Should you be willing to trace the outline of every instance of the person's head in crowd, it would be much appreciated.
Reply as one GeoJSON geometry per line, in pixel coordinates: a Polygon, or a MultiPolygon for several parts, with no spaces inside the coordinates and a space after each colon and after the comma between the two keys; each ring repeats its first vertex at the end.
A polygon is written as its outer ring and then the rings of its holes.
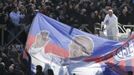
{"type": "Polygon", "coordinates": [[[15,60],[12,58],[9,59],[9,60],[12,64],[15,63],[15,60]]]}
{"type": "Polygon", "coordinates": [[[112,6],[116,6],[116,4],[117,6],[116,1],[112,1],[111,7],[112,6]]]}
{"type": "Polygon", "coordinates": [[[9,72],[13,72],[15,67],[14,63],[13,65],[12,63],[9,67],[9,72]]]}
{"type": "Polygon", "coordinates": [[[11,50],[9,51],[15,51],[16,49],[15,45],[13,43],[11,46],[11,50]]]}
{"type": "Polygon", "coordinates": [[[51,1],[47,1],[49,2],[45,2],[45,6],[51,6],[52,5],[51,1]]]}
{"type": "Polygon", "coordinates": [[[110,7],[112,6],[107,5],[105,7],[106,12],[107,11],[112,8],[110,7]]]}
{"type": "Polygon", "coordinates": [[[5,63],[3,62],[0,63],[1,64],[5,67],[5,63]]]}
{"type": "Polygon", "coordinates": [[[98,12],[100,11],[96,10],[94,11],[95,15],[98,15],[100,13],[98,12]]]}
{"type": "Polygon", "coordinates": [[[19,9],[18,7],[14,6],[13,7],[13,11],[16,13],[19,9]]]}
{"type": "Polygon", "coordinates": [[[0,64],[2,62],[2,58],[0,56],[0,64]]]}
{"type": "Polygon", "coordinates": [[[23,6],[20,6],[19,11],[20,9],[21,14],[25,14],[26,13],[26,9],[25,6],[21,5],[23,6]]]}
{"type": "Polygon", "coordinates": [[[128,10],[129,8],[126,4],[125,6],[124,4],[123,9],[128,10]]]}
{"type": "Polygon", "coordinates": [[[8,59],[7,55],[2,51],[1,56],[2,56],[4,60],[8,59]]]}
{"type": "Polygon", "coordinates": [[[119,14],[119,9],[118,11],[117,5],[114,5],[112,6],[114,13],[119,14]]]}
{"type": "Polygon", "coordinates": [[[36,0],[30,0],[30,4],[31,3],[35,4],[36,2],[36,0]]]}
{"type": "Polygon", "coordinates": [[[74,72],[73,75],[76,75],[74,72]]]}
{"type": "Polygon", "coordinates": [[[9,50],[13,47],[10,45],[6,48],[9,50]]]}
{"type": "Polygon", "coordinates": [[[38,65],[36,67],[36,71],[38,72],[42,72],[42,66],[38,65]]]}
{"type": "Polygon", "coordinates": [[[34,12],[34,7],[32,5],[28,5],[26,6],[27,14],[28,14],[32,15],[34,12]]]}
{"type": "MultiPolygon", "coordinates": [[[[44,75],[43,71],[42,70],[42,66],[38,65],[36,67],[36,74],[34,75],[44,75]]],[[[48,73],[48,75],[49,75],[49,74],[48,73]]]]}
{"type": "Polygon", "coordinates": [[[21,70],[21,67],[19,65],[21,64],[15,63],[14,69],[17,70],[21,70]]]}
{"type": "Polygon", "coordinates": [[[127,11],[126,9],[123,9],[122,12],[123,15],[126,15],[127,11]]]}
{"type": "Polygon", "coordinates": [[[85,9],[81,9],[81,13],[79,14],[84,15],[85,15],[85,14],[87,10],[85,9]]]}
{"type": "Polygon", "coordinates": [[[5,75],[5,70],[6,72],[5,66],[2,61],[0,64],[0,75],[5,75]]]}
{"type": "Polygon", "coordinates": [[[128,11],[128,7],[126,6],[124,6],[123,10],[122,8],[122,13],[125,15],[128,11]]]}
{"type": "Polygon", "coordinates": [[[48,69],[48,71],[47,69],[48,75],[54,75],[54,73],[52,69],[48,69]]]}

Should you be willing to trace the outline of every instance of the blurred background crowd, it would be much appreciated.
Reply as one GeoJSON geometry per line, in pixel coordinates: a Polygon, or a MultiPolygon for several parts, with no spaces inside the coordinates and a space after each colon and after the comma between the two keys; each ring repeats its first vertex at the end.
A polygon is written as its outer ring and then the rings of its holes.
{"type": "Polygon", "coordinates": [[[119,23],[126,25],[130,24],[133,25],[134,23],[134,0],[0,0],[0,36],[1,34],[2,26],[5,25],[4,30],[4,44],[6,44],[14,38],[17,38],[22,43],[18,45],[18,41],[15,41],[13,42],[5,48],[2,47],[0,51],[0,73],[1,71],[0,75],[4,74],[5,70],[9,75],[13,75],[14,70],[16,71],[16,75],[20,75],[22,74],[26,75],[25,73],[25,69],[23,68],[20,59],[19,61],[22,52],[24,48],[28,31],[33,19],[37,12],[40,12],[52,18],[69,25],[73,27],[79,28],[82,24],[88,24],[88,27],[91,31],[92,33],[96,32],[94,30],[94,25],[97,23],[101,23],[102,20],[103,22],[105,15],[106,15],[108,10],[112,8],[114,12],[114,13],[118,18],[119,23]],[[14,37],[17,36],[19,37],[14,37]]]}

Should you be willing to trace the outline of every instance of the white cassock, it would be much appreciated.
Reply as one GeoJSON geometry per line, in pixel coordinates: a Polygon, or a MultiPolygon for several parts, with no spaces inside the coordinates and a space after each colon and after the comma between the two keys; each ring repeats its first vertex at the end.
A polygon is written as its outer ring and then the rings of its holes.
{"type": "Polygon", "coordinates": [[[53,69],[55,75],[60,75],[58,74],[59,72],[61,67],[60,64],[62,60],[63,59],[58,58],[57,56],[52,54],[53,53],[45,53],[44,48],[45,47],[35,48],[32,46],[29,50],[30,55],[32,60],[32,64],[35,65],[32,67],[34,67],[33,71],[36,72],[36,69],[35,69],[37,65],[41,65],[43,69],[43,71],[44,71],[50,68],[53,69]],[[46,65],[50,65],[50,67],[48,66],[46,65]]]}
{"type": "Polygon", "coordinates": [[[119,29],[118,28],[118,19],[114,14],[110,17],[108,13],[105,17],[104,22],[104,23],[106,26],[106,30],[108,39],[114,40],[118,40],[119,29]]]}

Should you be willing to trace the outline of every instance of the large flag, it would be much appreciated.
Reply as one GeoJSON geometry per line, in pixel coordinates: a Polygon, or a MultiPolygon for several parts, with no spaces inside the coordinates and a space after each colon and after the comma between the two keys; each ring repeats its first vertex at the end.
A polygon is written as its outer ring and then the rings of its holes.
{"type": "Polygon", "coordinates": [[[99,63],[101,62],[105,62],[105,65],[106,63],[108,67],[119,74],[120,75],[128,75],[125,73],[132,72],[130,73],[134,72],[134,62],[133,64],[134,60],[134,35],[133,34],[125,41],[124,41],[122,45],[116,49],[112,50],[114,51],[102,57],[94,58],[86,58],[85,61],[90,62],[91,61],[95,61],[99,63]]]}
{"type": "Polygon", "coordinates": [[[49,64],[51,66],[47,67],[50,68],[50,67],[55,70],[55,75],[58,75],[59,70],[57,69],[60,68],[58,65],[62,65],[65,61],[63,60],[70,58],[68,59],[72,59],[72,60],[76,58],[79,60],[81,58],[85,60],[88,60],[89,57],[93,59],[98,58],[104,58],[104,56],[111,55],[111,53],[114,53],[120,46],[121,48],[122,43],[120,43],[117,41],[110,40],[95,36],[96,35],[89,34],[85,32],[79,30],[75,28],[73,28],[67,25],[57,21],[44,15],[40,13],[38,13],[35,17],[32,23],[27,40],[26,49],[29,53],[32,59],[32,64],[34,65],[33,70],[34,70],[36,65],[41,65],[45,71],[45,66],[49,64]],[[56,66],[56,70],[55,68],[56,66]]]}
{"type": "Polygon", "coordinates": [[[132,34],[130,38],[127,40],[125,41],[127,42],[123,42],[125,43],[116,50],[115,51],[113,54],[113,56],[107,60],[107,62],[114,65],[115,67],[116,65],[116,69],[114,70],[118,71],[116,70],[123,72],[121,71],[128,72],[134,72],[134,62],[133,64],[134,60],[134,35],[132,34]]]}

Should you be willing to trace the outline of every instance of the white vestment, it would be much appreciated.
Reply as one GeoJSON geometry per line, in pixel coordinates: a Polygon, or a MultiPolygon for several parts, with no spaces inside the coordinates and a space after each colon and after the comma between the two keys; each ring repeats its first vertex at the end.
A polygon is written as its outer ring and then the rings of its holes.
{"type": "Polygon", "coordinates": [[[119,29],[118,28],[118,19],[114,14],[111,16],[110,17],[108,13],[105,17],[104,22],[105,26],[106,24],[107,37],[112,40],[118,40],[119,29]]]}

